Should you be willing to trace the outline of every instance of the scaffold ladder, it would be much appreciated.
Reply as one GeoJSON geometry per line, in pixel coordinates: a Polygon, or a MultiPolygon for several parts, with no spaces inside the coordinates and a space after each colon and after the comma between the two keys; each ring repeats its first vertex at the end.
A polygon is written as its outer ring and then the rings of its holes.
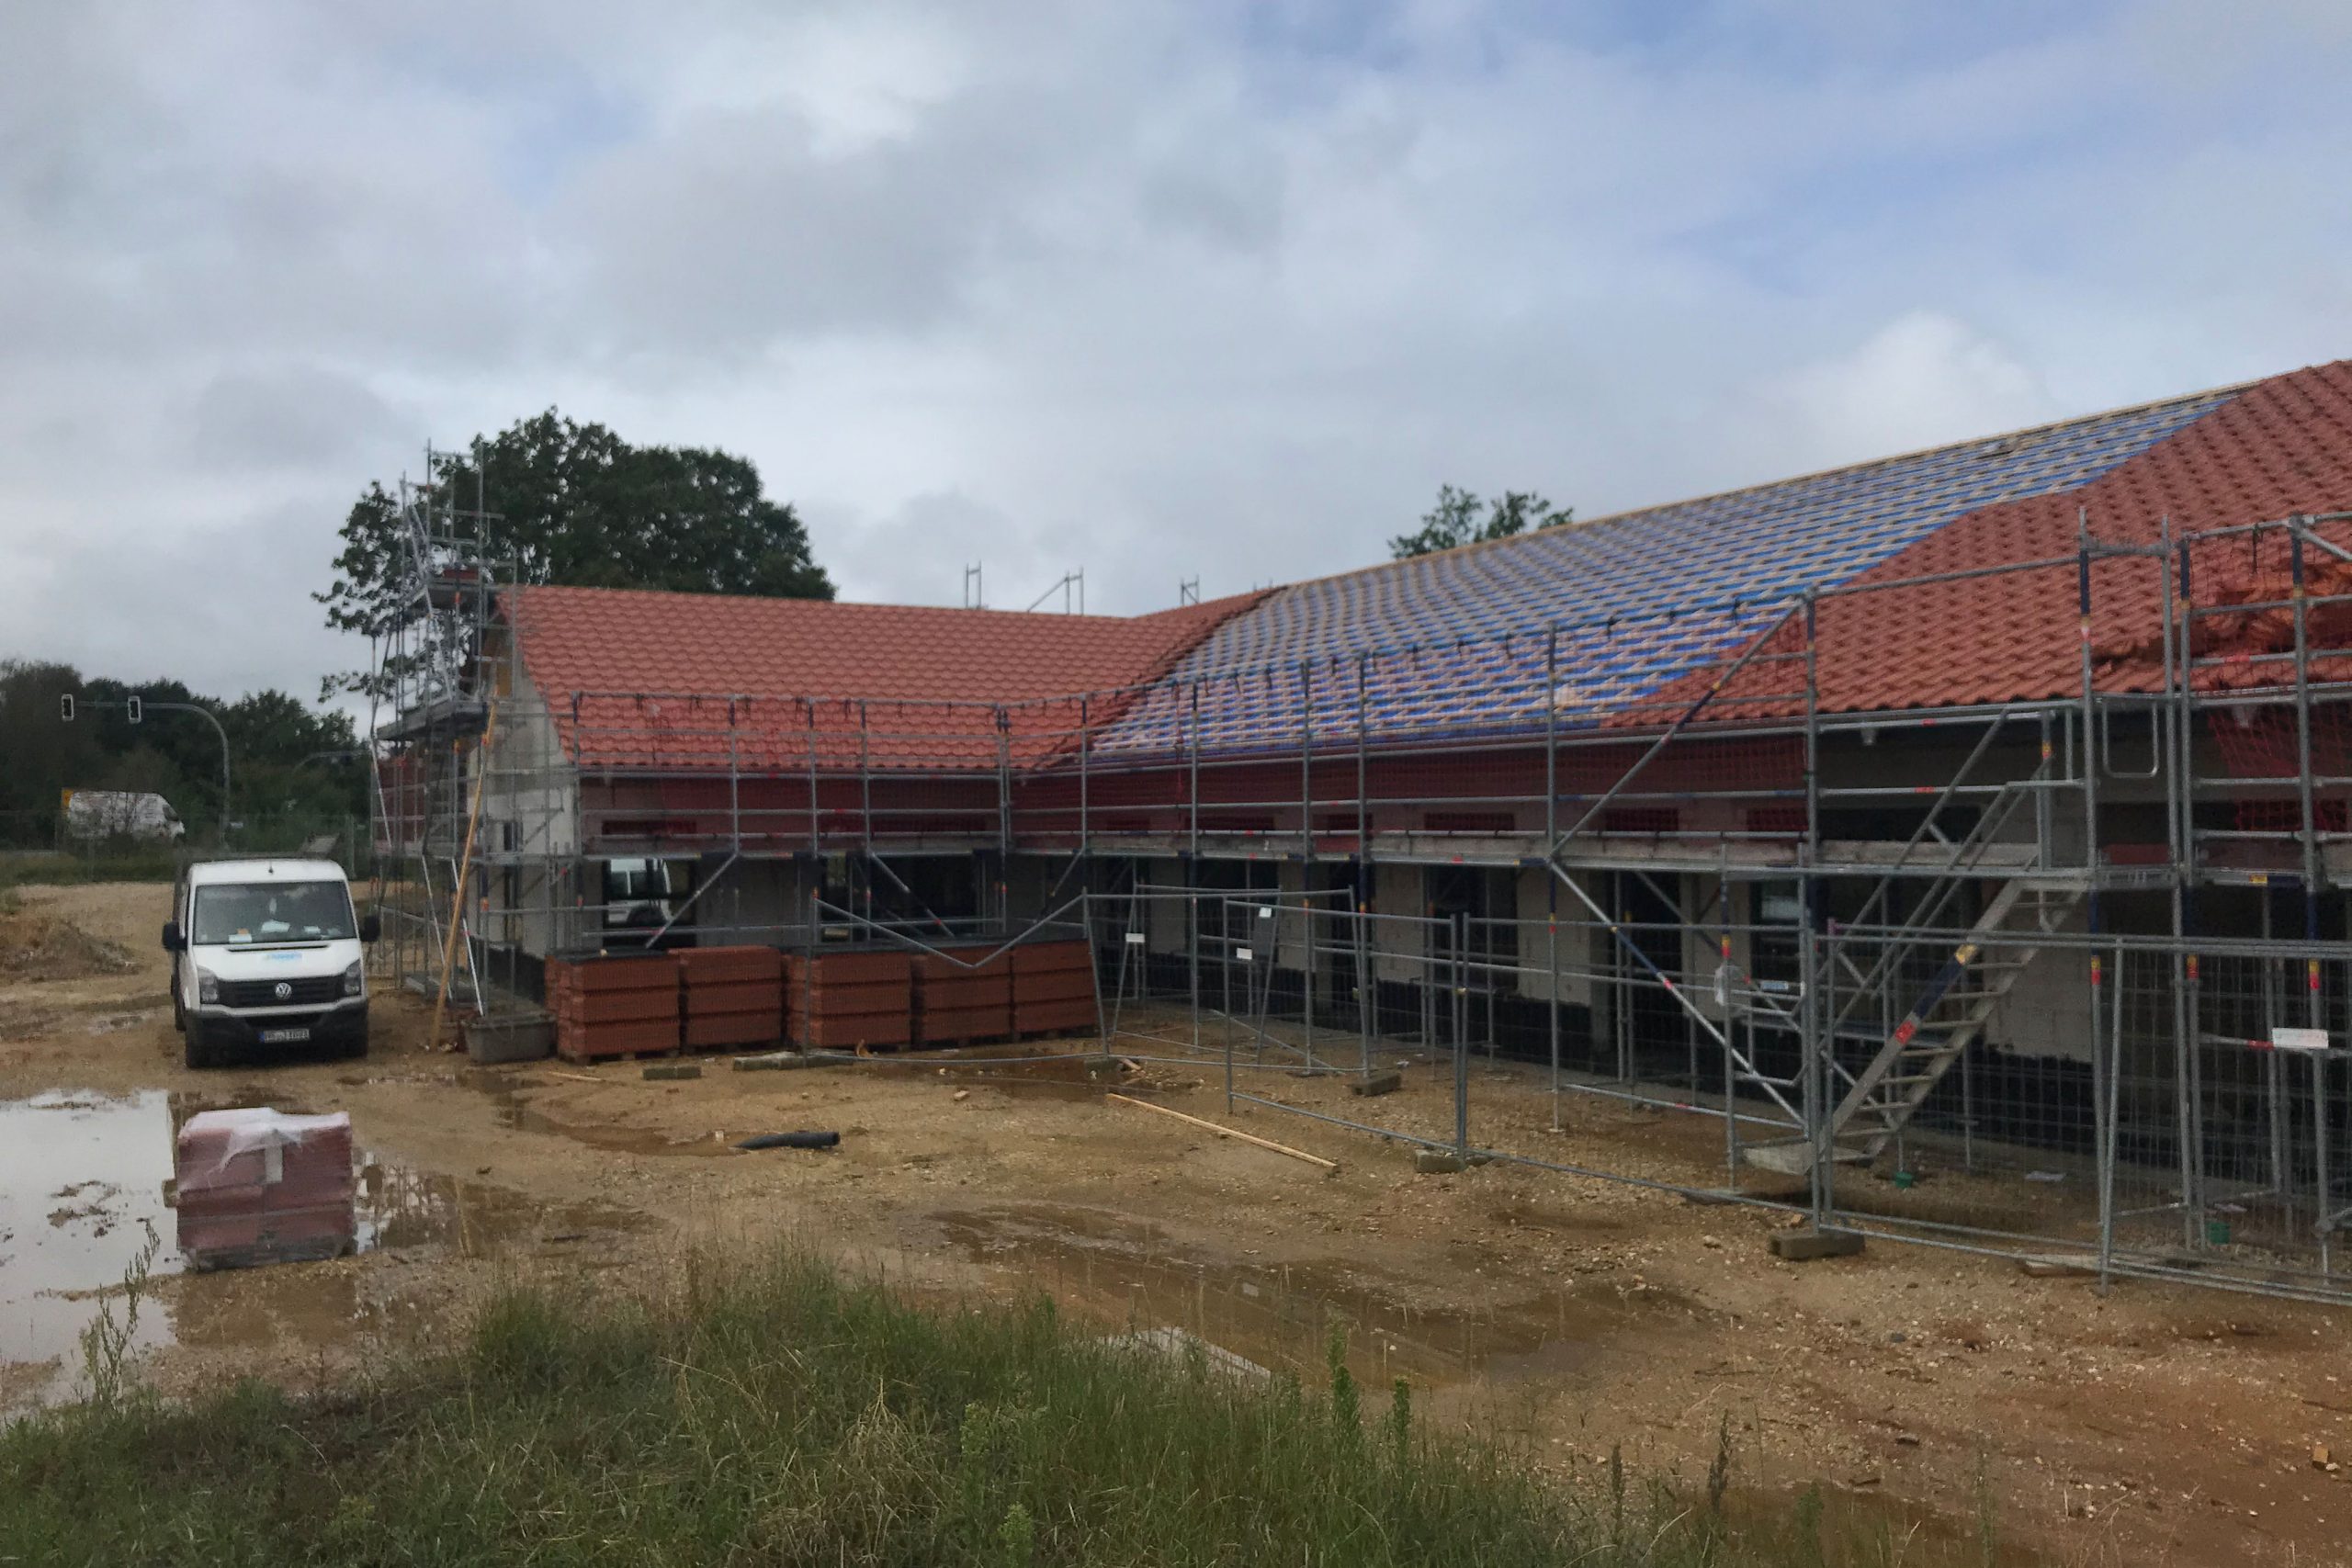
{"type": "Polygon", "coordinates": [[[2055,931],[2086,893],[2087,883],[2080,879],[2017,878],[2004,885],[1856,1078],[1832,1115],[1830,1134],[1838,1158],[1866,1162],[1876,1158],[1901,1132],[1984,1029],[2041,951],[2034,939],[2055,931]]]}

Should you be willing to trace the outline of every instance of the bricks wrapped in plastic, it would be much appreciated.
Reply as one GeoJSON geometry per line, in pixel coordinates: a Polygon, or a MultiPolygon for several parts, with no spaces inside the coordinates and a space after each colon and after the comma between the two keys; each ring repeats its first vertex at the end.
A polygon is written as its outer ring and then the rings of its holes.
{"type": "Polygon", "coordinates": [[[356,1235],[353,1146],[349,1117],[344,1113],[305,1116],[256,1108],[198,1112],[182,1124],[175,1140],[175,1182],[178,1248],[192,1268],[232,1268],[335,1257],[354,1247],[356,1235]]]}

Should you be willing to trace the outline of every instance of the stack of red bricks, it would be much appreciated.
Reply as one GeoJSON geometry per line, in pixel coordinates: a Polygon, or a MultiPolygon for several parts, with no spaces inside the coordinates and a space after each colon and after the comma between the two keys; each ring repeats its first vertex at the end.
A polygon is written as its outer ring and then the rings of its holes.
{"type": "Polygon", "coordinates": [[[600,956],[571,960],[550,959],[547,965],[547,995],[557,1021],[557,1054],[571,1061],[677,1049],[681,1043],[679,964],[669,953],[600,956]]]}
{"type": "Polygon", "coordinates": [[[786,958],[784,1010],[786,1039],[804,1048],[843,1049],[905,1045],[912,1037],[914,987],[909,955],[895,952],[850,952],[790,955],[786,958]]]}
{"type": "Polygon", "coordinates": [[[689,1048],[711,1048],[770,1043],[784,1032],[784,955],[774,948],[752,945],[686,948],[674,953],[683,995],[683,1043],[689,1048]]]}
{"type": "Polygon", "coordinates": [[[1090,943],[1081,939],[1035,943],[1015,949],[1012,954],[1012,1029],[1021,1034],[1094,1032],[1100,1027],[1096,973],[1090,943]]]}
{"type": "Polygon", "coordinates": [[[917,1036],[926,1045],[956,1043],[1003,1037],[1012,1032],[1012,967],[1011,955],[988,945],[943,949],[940,953],[916,956],[917,1036]]]}

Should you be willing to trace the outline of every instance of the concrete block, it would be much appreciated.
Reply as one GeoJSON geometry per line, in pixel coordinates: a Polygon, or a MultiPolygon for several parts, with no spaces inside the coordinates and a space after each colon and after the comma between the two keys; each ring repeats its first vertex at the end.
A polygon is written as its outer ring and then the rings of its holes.
{"type": "Polygon", "coordinates": [[[646,1080],[675,1080],[698,1079],[702,1075],[701,1065],[686,1063],[650,1064],[642,1069],[641,1077],[646,1080]]]}
{"type": "Polygon", "coordinates": [[[1801,1228],[1776,1232],[1770,1238],[1770,1248],[1774,1257],[1792,1261],[1805,1261],[1858,1255],[1863,1250],[1864,1237],[1857,1233],[1801,1228]]]}
{"type": "Polygon", "coordinates": [[[554,1053],[556,1026],[552,1015],[541,1012],[509,1018],[467,1021],[460,1026],[470,1062],[481,1066],[502,1065],[544,1059],[554,1053]]]}
{"type": "Polygon", "coordinates": [[[1415,1170],[1421,1174],[1443,1174],[1459,1173],[1464,1169],[1464,1162],[1457,1153],[1446,1150],[1424,1148],[1416,1151],[1414,1157],[1415,1170]]]}
{"type": "Polygon", "coordinates": [[[1398,1091],[1402,1087],[1401,1073],[1393,1070],[1376,1073],[1370,1077],[1351,1080],[1349,1087],[1351,1094],[1361,1097],[1377,1097],[1398,1091]]]}

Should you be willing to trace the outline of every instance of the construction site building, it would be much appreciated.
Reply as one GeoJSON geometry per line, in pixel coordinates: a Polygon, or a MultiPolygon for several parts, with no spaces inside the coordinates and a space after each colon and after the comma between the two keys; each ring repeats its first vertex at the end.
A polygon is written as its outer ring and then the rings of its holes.
{"type": "Polygon", "coordinates": [[[747,599],[529,584],[492,558],[469,517],[422,489],[408,502],[414,610],[383,646],[376,841],[391,875],[392,967],[483,1012],[537,1005],[547,959],[643,944],[907,945],[1083,931],[1094,942],[1109,1047],[1223,1065],[1233,1103],[1285,1109],[1251,1087],[1258,1067],[1369,1075],[1395,1056],[1456,1075],[1452,1135],[1362,1119],[1367,1133],[1566,1171],[1701,1190],[1688,1178],[1600,1168],[1480,1108],[1473,1057],[1536,1074],[1550,1099],[1646,1105],[1721,1123],[1711,1196],[1789,1208],[1822,1226],[2287,1293],[2339,1296],[2352,1284],[2333,1239],[2352,1204],[2346,875],[2352,868],[2352,364],[2343,363],[1135,617],[747,599]]]}

